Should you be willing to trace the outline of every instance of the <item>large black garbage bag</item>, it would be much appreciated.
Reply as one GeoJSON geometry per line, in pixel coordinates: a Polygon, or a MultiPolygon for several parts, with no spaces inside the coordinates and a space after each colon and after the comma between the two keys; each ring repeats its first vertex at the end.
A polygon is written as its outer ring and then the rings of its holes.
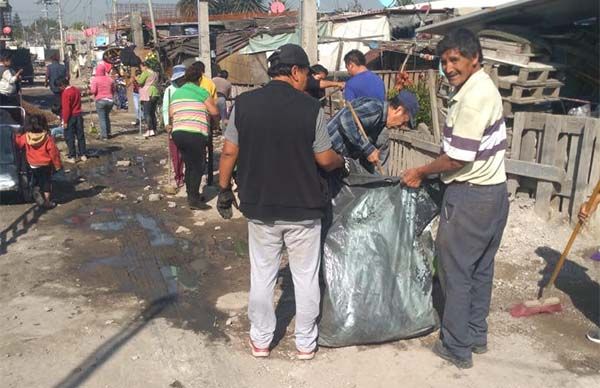
{"type": "Polygon", "coordinates": [[[335,347],[382,342],[415,336],[429,331],[437,325],[437,316],[432,304],[432,265],[434,250],[429,224],[438,213],[441,200],[440,184],[434,183],[425,183],[423,188],[412,189],[402,186],[398,178],[371,175],[354,164],[352,173],[342,181],[334,182],[330,185],[333,193],[332,210],[326,232],[322,265],[325,284],[319,328],[319,345],[335,347]]]}

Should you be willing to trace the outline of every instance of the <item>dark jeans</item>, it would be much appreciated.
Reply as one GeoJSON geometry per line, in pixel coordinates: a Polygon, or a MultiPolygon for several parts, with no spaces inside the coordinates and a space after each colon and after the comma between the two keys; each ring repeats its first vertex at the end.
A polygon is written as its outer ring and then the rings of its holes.
{"type": "Polygon", "coordinates": [[[149,101],[142,101],[143,107],[144,116],[146,120],[148,130],[157,131],[157,125],[156,110],[159,98],[157,97],[151,97],[149,101]]]}
{"type": "Polygon", "coordinates": [[[487,344],[487,320],[491,298],[495,256],[499,247],[504,229],[506,225],[509,207],[506,183],[488,186],[479,186],[466,183],[453,183],[448,186],[444,195],[436,244],[437,255],[440,263],[440,279],[445,296],[445,305],[441,328],[441,338],[444,345],[454,356],[463,359],[471,359],[471,346],[487,344]]]}
{"type": "Polygon", "coordinates": [[[206,153],[207,137],[203,135],[184,131],[173,131],[172,136],[173,140],[182,154],[185,165],[185,180],[188,199],[200,199],[199,190],[202,176],[205,171],[206,153]]]}
{"type": "Polygon", "coordinates": [[[51,191],[52,166],[48,165],[49,166],[44,166],[30,169],[32,170],[33,187],[38,186],[42,193],[50,193],[51,191]]]}
{"type": "Polygon", "coordinates": [[[113,106],[113,102],[109,100],[96,100],[96,110],[98,115],[101,132],[101,138],[105,139],[109,137],[111,133],[110,113],[113,106]]]}
{"type": "MultiPolygon", "coordinates": [[[[19,95],[8,95],[0,94],[0,106],[20,106],[19,95]]],[[[11,109],[7,111],[13,120],[15,124],[22,123],[22,118],[20,109],[11,109]]],[[[4,124],[6,123],[1,123],[4,124]]]]}
{"type": "Polygon", "coordinates": [[[77,156],[75,144],[75,138],[77,141],[77,148],[79,152],[79,156],[83,156],[87,154],[85,136],[84,132],[83,117],[80,115],[69,118],[66,128],[64,128],[64,133],[65,141],[67,145],[68,149],[68,157],[72,157],[74,158],[77,156]]]}

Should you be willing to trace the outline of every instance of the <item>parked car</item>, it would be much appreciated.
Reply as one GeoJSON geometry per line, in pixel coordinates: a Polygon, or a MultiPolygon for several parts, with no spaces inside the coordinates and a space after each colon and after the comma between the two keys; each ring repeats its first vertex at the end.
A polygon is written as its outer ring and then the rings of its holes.
{"type": "Polygon", "coordinates": [[[32,198],[32,191],[29,167],[26,160],[25,152],[16,147],[15,136],[23,131],[25,119],[25,111],[23,108],[14,106],[0,106],[0,194],[7,192],[12,192],[17,193],[22,201],[27,202],[31,202],[32,198]],[[10,114],[11,110],[21,110],[21,121],[16,123],[10,114]]]}

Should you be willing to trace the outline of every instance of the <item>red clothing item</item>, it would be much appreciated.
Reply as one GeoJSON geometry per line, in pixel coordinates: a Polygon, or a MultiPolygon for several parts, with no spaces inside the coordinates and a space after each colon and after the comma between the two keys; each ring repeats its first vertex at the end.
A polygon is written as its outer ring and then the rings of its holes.
{"type": "Polygon", "coordinates": [[[25,148],[27,161],[32,166],[42,166],[53,165],[56,170],[60,170],[62,166],[60,157],[60,153],[52,137],[46,132],[42,134],[27,133],[16,136],[16,143],[19,148],[25,148]]]}
{"type": "Polygon", "coordinates": [[[73,86],[69,86],[65,88],[61,94],[61,98],[62,112],[61,117],[65,125],[67,125],[70,118],[81,114],[81,93],[79,89],[73,86]]]}

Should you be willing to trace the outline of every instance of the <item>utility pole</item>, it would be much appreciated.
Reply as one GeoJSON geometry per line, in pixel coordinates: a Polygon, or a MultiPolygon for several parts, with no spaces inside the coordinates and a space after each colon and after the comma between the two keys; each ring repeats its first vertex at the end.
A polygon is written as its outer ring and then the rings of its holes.
{"type": "Polygon", "coordinates": [[[300,20],[299,24],[301,29],[301,45],[307,53],[311,65],[318,63],[318,37],[317,14],[317,0],[302,0],[300,12],[300,20]]]}
{"type": "Polygon", "coordinates": [[[155,23],[153,8],[152,4],[152,0],[148,0],[149,13],[150,15],[152,26],[153,37],[156,49],[157,47],[158,49],[158,40],[155,23]]]}
{"type": "Polygon", "coordinates": [[[205,73],[208,78],[212,78],[211,59],[210,37],[209,24],[209,19],[208,0],[197,0],[198,28],[198,39],[199,59],[205,64],[205,73]]]}
{"type": "Polygon", "coordinates": [[[114,36],[115,40],[115,44],[117,44],[117,17],[116,6],[117,2],[116,0],[112,0],[112,6],[113,20],[114,36]]]}
{"type": "Polygon", "coordinates": [[[48,6],[49,0],[42,0],[43,7],[42,11],[45,22],[42,28],[40,35],[42,37],[42,41],[45,48],[50,48],[45,46],[47,45],[46,44],[45,37],[48,32],[48,6]]]}
{"type": "Polygon", "coordinates": [[[61,62],[64,62],[65,57],[64,46],[64,33],[63,28],[62,11],[61,0],[57,0],[58,12],[58,18],[60,33],[60,50],[59,48],[60,58],[61,62]]]}

